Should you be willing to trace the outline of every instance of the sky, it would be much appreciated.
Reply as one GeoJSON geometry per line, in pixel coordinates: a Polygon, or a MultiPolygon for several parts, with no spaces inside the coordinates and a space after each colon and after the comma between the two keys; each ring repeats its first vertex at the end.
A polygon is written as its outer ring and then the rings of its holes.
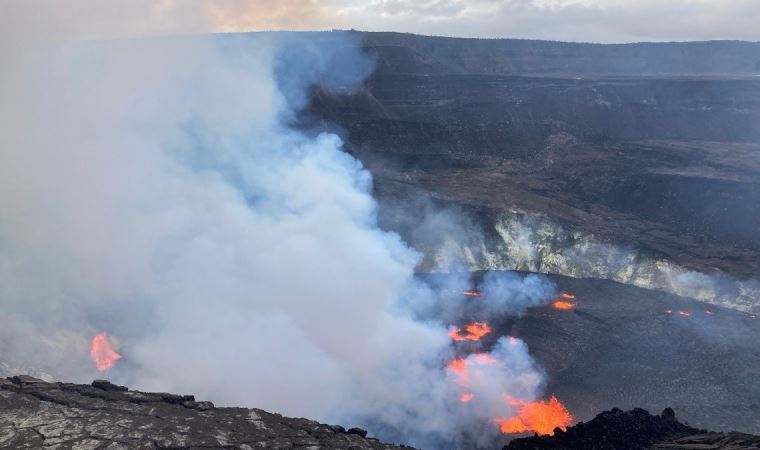
{"type": "MultiPolygon", "coordinates": [[[[756,26],[760,13],[760,3],[756,0],[274,0],[211,0],[204,2],[214,19],[213,28],[220,31],[237,31],[271,29],[317,29],[348,28],[373,31],[395,31],[434,35],[493,38],[508,37],[593,42],[614,42],[727,39],[760,40],[760,27],[756,26]]],[[[166,7],[174,2],[163,2],[166,7]]]]}
{"type": "MultiPolygon", "coordinates": [[[[108,0],[83,0],[73,4],[64,0],[0,1],[0,17],[16,17],[20,14],[41,16],[49,33],[80,34],[84,37],[122,37],[126,35],[167,34],[276,30],[354,29],[372,31],[395,31],[431,35],[491,38],[523,38],[606,43],[622,42],[733,39],[759,41],[760,29],[756,24],[760,14],[760,1],[756,0],[108,0]],[[118,23],[112,22],[114,8],[120,10],[118,23]]],[[[1,24],[12,27],[13,23],[0,19],[1,24]]]]}
{"type": "Polygon", "coordinates": [[[760,27],[756,26],[760,11],[760,2],[753,0],[419,0],[371,0],[357,1],[336,0],[325,2],[333,18],[343,25],[364,30],[389,30],[438,35],[493,38],[506,37],[595,42],[731,39],[760,40],[760,27]]]}

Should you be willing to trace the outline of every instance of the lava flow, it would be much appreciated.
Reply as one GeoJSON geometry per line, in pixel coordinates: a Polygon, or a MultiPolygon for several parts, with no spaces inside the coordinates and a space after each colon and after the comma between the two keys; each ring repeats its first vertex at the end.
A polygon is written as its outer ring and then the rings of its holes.
{"type": "Polygon", "coordinates": [[[450,336],[453,341],[463,341],[467,340],[472,341],[477,341],[485,335],[492,331],[489,325],[485,322],[475,322],[464,327],[466,334],[460,329],[454,329],[450,331],[450,336]]]}
{"type": "Polygon", "coordinates": [[[553,308],[560,310],[570,310],[574,308],[576,306],[572,303],[559,300],[558,300],[552,304],[553,308]]]}
{"type": "Polygon", "coordinates": [[[575,303],[573,303],[576,297],[574,294],[566,293],[561,293],[558,299],[552,303],[552,307],[559,310],[570,310],[575,307],[575,303]]]}
{"type": "Polygon", "coordinates": [[[505,434],[521,433],[526,432],[533,432],[543,435],[552,434],[555,428],[559,428],[563,430],[572,423],[573,418],[567,409],[554,395],[548,401],[526,402],[510,398],[505,398],[505,401],[518,408],[517,415],[513,417],[496,419],[495,420],[501,432],[505,434]]]}
{"type": "MultiPolygon", "coordinates": [[[[545,401],[528,402],[503,394],[504,401],[517,411],[513,417],[492,419],[502,433],[507,434],[528,432],[532,431],[541,434],[551,434],[556,427],[564,430],[572,423],[573,417],[564,405],[554,396],[545,401]]],[[[465,358],[458,358],[453,360],[447,365],[447,369],[455,376],[457,384],[463,389],[457,400],[461,403],[470,403],[476,396],[472,393],[473,385],[479,383],[481,370],[485,370],[485,366],[503,365],[502,361],[486,353],[474,353],[465,358]]],[[[517,339],[512,337],[510,342],[517,343],[517,339]]]]}
{"type": "Polygon", "coordinates": [[[100,333],[93,337],[91,344],[90,357],[95,363],[98,371],[104,372],[111,368],[116,361],[122,358],[120,354],[116,352],[112,343],[106,333],[100,333]]]}

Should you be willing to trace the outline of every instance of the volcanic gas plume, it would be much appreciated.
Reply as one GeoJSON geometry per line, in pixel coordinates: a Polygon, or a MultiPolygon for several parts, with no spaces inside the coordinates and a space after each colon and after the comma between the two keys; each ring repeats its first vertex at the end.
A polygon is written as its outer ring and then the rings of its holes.
{"type": "MultiPolygon", "coordinates": [[[[87,358],[85,330],[107,330],[120,340],[119,353],[108,335],[98,334],[92,342],[91,359],[114,380],[144,390],[189,392],[223,405],[249,406],[366,428],[385,439],[438,448],[453,445],[477,425],[496,431],[493,417],[511,417],[518,409],[501,401],[504,394],[530,402],[542,398],[543,375],[522,341],[503,336],[471,355],[452,345],[449,329],[471,316],[477,323],[463,330],[466,346],[490,331],[490,319],[522,314],[529,307],[548,304],[555,288],[544,276],[490,273],[474,291],[466,280],[446,291],[413,276],[420,257],[395,234],[378,229],[371,176],[343,147],[337,134],[305,133],[292,127],[314,87],[345,92],[360,88],[373,65],[352,33],[328,33],[77,41],[71,37],[94,36],[81,23],[48,35],[56,18],[21,8],[26,15],[2,18],[0,54],[8,69],[0,73],[0,184],[0,296],[4,329],[12,330],[14,343],[33,342],[29,363],[72,381],[90,381],[94,370],[87,358]],[[75,335],[70,346],[50,337],[75,335]],[[122,352],[130,364],[116,364],[122,352]]],[[[108,23],[120,24],[123,10],[108,9],[108,23]]]]}

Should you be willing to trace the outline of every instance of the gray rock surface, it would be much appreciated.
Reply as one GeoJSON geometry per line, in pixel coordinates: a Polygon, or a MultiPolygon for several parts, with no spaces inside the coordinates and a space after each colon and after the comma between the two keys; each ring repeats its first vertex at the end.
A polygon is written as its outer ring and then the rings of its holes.
{"type": "Polygon", "coordinates": [[[0,379],[0,448],[7,449],[211,449],[251,449],[255,448],[282,449],[301,448],[310,449],[392,449],[401,447],[381,443],[377,439],[367,438],[365,430],[353,429],[347,431],[342,427],[321,424],[307,419],[289,418],[257,409],[233,408],[217,408],[211,402],[197,401],[193,396],[131,391],[103,380],[96,380],[91,386],[65,383],[50,383],[25,375],[0,379]]]}

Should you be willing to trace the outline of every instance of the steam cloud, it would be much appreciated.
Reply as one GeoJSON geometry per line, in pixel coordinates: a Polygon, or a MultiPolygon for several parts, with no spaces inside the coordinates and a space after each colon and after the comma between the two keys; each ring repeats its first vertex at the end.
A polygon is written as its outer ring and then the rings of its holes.
{"type": "Polygon", "coordinates": [[[740,280],[724,273],[704,273],[688,269],[664,258],[659,258],[631,247],[620,246],[598,241],[594,236],[559,224],[544,215],[514,211],[504,214],[492,224],[490,235],[483,232],[484,227],[474,228],[466,218],[458,219],[463,225],[430,228],[428,218],[419,225],[419,229],[431,230],[421,240],[415,232],[405,233],[411,245],[424,249],[425,260],[420,265],[428,270],[514,270],[564,275],[573,277],[607,279],[648,289],[654,289],[749,313],[760,312],[760,280],[753,278],[740,280]]]}
{"type": "MultiPolygon", "coordinates": [[[[378,230],[370,176],[359,162],[341,150],[341,140],[332,134],[307,135],[290,127],[313,84],[332,90],[352,90],[372,68],[348,34],[332,34],[196,37],[84,42],[68,40],[88,33],[34,34],[46,24],[33,22],[6,28],[1,55],[9,68],[0,83],[0,355],[15,368],[38,368],[65,379],[87,381],[98,375],[88,357],[89,338],[103,330],[118,339],[123,358],[108,377],[141,389],[193,393],[221,404],[257,406],[287,414],[365,426],[384,437],[417,444],[452,445],[468,426],[514,412],[499,397],[504,392],[530,401],[540,395],[543,377],[521,342],[500,341],[490,353],[505,363],[482,370],[477,393],[477,410],[457,404],[458,388],[444,366],[455,356],[448,336],[449,321],[463,310],[453,303],[446,314],[432,314],[424,307],[445,302],[444,291],[412,277],[420,257],[394,234],[378,230]]],[[[516,314],[529,305],[547,301],[554,289],[544,278],[494,274],[482,286],[494,304],[469,313],[489,316],[516,314]]]]}

